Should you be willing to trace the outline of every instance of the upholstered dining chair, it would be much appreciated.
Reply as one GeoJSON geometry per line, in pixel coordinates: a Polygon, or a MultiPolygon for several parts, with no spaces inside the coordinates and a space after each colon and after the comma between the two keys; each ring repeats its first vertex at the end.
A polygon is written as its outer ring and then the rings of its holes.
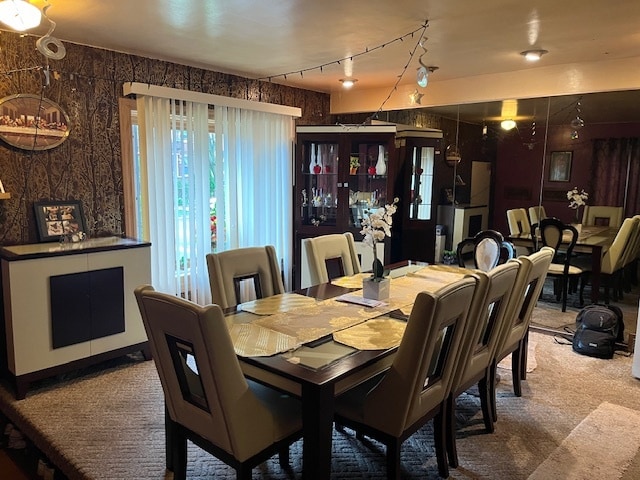
{"type": "Polygon", "coordinates": [[[464,334],[468,312],[476,286],[476,278],[467,277],[434,293],[422,292],[418,294],[395,358],[388,371],[353,388],[336,398],[335,405],[335,418],[337,423],[355,430],[360,439],[364,434],[380,441],[386,446],[387,479],[394,480],[400,478],[400,452],[402,443],[430,419],[434,419],[434,439],[439,474],[444,478],[448,478],[444,433],[444,402],[448,394],[452,375],[464,334]]]}
{"type": "Polygon", "coordinates": [[[222,308],[229,308],[241,303],[241,286],[244,281],[252,282],[256,298],[264,298],[285,292],[281,273],[278,264],[276,252],[273,246],[268,245],[263,247],[248,247],[207,254],[206,259],[213,304],[217,304],[222,308]]]}
{"type": "Polygon", "coordinates": [[[331,234],[305,239],[303,244],[306,249],[308,265],[311,283],[313,285],[330,282],[332,279],[344,276],[348,276],[360,273],[360,263],[355,248],[355,243],[353,235],[349,232],[341,234],[331,234]]]}
{"type": "MultiPolygon", "coordinates": [[[[608,304],[610,301],[610,290],[613,290],[613,297],[616,298],[619,293],[622,271],[624,265],[625,255],[632,246],[631,245],[636,226],[640,219],[633,217],[624,220],[612,243],[606,252],[602,255],[601,262],[601,275],[603,280],[604,296],[604,302],[608,304]]],[[[590,266],[588,264],[581,266],[584,271],[589,272],[590,266]]]]}
{"type": "Polygon", "coordinates": [[[508,224],[510,231],[511,235],[528,234],[531,232],[531,225],[528,218],[527,211],[523,208],[516,209],[511,209],[506,211],[508,224]]]}
{"type": "Polygon", "coordinates": [[[583,215],[582,224],[588,226],[599,225],[613,227],[620,227],[624,217],[623,207],[607,206],[595,206],[585,205],[583,215]]]}
{"type": "Polygon", "coordinates": [[[515,248],[511,243],[506,241],[500,232],[493,230],[485,230],[477,233],[473,238],[466,239],[459,243],[457,247],[457,254],[459,266],[464,267],[470,267],[468,259],[471,256],[473,260],[472,267],[478,269],[487,271],[504,262],[514,257],[515,253],[515,248]]]}
{"type": "Polygon", "coordinates": [[[168,468],[173,469],[175,479],[186,479],[187,439],[232,467],[236,470],[238,479],[250,480],[252,469],[278,452],[281,467],[288,467],[290,444],[302,436],[301,406],[298,400],[245,378],[241,369],[221,310],[218,305],[201,306],[173,295],[156,292],[150,285],[141,285],[134,290],[164,393],[165,400],[168,468]]]}
{"type": "Polygon", "coordinates": [[[512,355],[512,379],[514,394],[518,397],[522,395],[521,386],[521,381],[526,379],[528,335],[532,312],[538,300],[544,284],[548,270],[554,254],[554,250],[544,246],[541,250],[530,255],[518,257],[521,264],[514,284],[506,320],[503,323],[499,338],[495,357],[491,369],[491,378],[489,382],[491,406],[493,420],[497,421],[496,398],[495,388],[497,363],[510,354],[512,355]]]}
{"type": "Polygon", "coordinates": [[[556,252],[549,268],[547,276],[555,279],[554,290],[557,300],[562,301],[562,312],[566,312],[569,282],[570,276],[578,280],[582,280],[579,296],[580,305],[583,305],[583,292],[584,286],[583,269],[573,264],[572,254],[578,239],[578,232],[574,226],[566,224],[556,218],[548,218],[541,220],[538,228],[540,233],[541,247],[547,246],[552,248],[556,252]]]}
{"type": "Polygon", "coordinates": [[[536,205],[538,206],[533,206],[528,208],[530,223],[530,225],[539,224],[541,219],[547,218],[545,207],[541,205],[536,205]]]}
{"type": "Polygon", "coordinates": [[[453,377],[451,388],[446,403],[446,438],[447,452],[450,466],[456,468],[458,464],[456,441],[456,399],[471,387],[477,384],[485,428],[488,433],[495,431],[490,396],[493,391],[488,383],[492,377],[492,367],[504,321],[508,319],[509,303],[520,265],[518,260],[513,259],[505,264],[498,266],[486,273],[478,274],[480,288],[484,288],[484,295],[476,295],[470,310],[468,324],[453,377]]]}

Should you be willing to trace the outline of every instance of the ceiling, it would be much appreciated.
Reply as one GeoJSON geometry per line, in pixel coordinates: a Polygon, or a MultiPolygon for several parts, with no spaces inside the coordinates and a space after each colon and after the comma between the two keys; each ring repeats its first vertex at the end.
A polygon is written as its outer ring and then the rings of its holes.
{"type": "MultiPolygon", "coordinates": [[[[556,88],[547,88],[548,95],[562,97],[567,111],[574,110],[580,99],[585,121],[640,121],[640,98],[636,92],[603,97],[587,94],[593,76],[603,76],[597,88],[615,91],[640,89],[640,2],[636,0],[590,0],[536,0],[529,2],[502,0],[395,0],[330,0],[316,1],[284,0],[112,0],[105,2],[90,0],[30,0],[40,7],[49,6],[45,12],[56,25],[52,35],[59,40],[149,57],[329,93],[344,96],[339,79],[350,76],[358,80],[352,90],[393,92],[399,84],[414,89],[420,55],[424,64],[438,66],[424,92],[437,91],[438,84],[454,83],[469,78],[489,78],[493,75],[524,73],[531,84],[522,87],[536,92],[536,79],[553,69],[556,88]],[[577,66],[593,67],[608,62],[625,62],[638,74],[633,89],[601,69],[580,80],[575,73],[577,66]],[[531,48],[542,48],[549,51],[536,65],[525,62],[520,52],[531,48]],[[564,93],[581,93],[567,98],[564,93]]],[[[492,102],[474,101],[465,87],[465,101],[460,114],[469,120],[500,116],[500,93],[477,92],[477,99],[493,98],[492,102]]],[[[548,103],[544,101],[519,102],[519,115],[545,117],[548,103]]],[[[31,33],[38,36],[46,34],[50,24],[44,22],[31,33]]],[[[441,111],[457,115],[458,106],[441,111]]]]}

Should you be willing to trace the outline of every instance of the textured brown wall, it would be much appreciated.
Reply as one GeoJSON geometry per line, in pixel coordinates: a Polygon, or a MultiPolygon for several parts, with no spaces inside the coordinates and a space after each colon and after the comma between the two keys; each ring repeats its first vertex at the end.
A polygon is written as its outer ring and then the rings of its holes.
{"type": "Polygon", "coordinates": [[[67,141],[53,149],[41,151],[25,151],[0,142],[0,178],[12,198],[0,201],[0,245],[32,243],[37,241],[33,202],[41,200],[77,199],[82,200],[90,236],[121,234],[124,227],[121,145],[119,128],[118,103],[123,83],[133,81],[290,106],[301,107],[303,116],[297,124],[322,124],[327,122],[329,107],[328,95],[146,58],[72,44],[64,42],[67,54],[62,60],[50,60],[51,81],[49,86],[43,88],[43,68],[48,60],[35,49],[36,37],[0,32],[0,98],[19,93],[40,94],[61,106],[69,116],[71,129],[67,141]]]}

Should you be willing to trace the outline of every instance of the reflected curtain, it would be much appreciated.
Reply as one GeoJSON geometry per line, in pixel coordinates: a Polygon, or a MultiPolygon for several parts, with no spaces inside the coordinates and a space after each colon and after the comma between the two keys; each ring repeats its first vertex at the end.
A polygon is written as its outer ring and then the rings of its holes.
{"type": "Polygon", "coordinates": [[[292,268],[292,214],[293,210],[292,199],[293,172],[292,167],[294,132],[294,122],[290,116],[215,105],[216,133],[216,151],[215,178],[223,181],[216,181],[217,215],[218,226],[217,251],[256,246],[273,245],[284,267],[285,285],[290,285],[289,274],[292,268]]]}
{"type": "Polygon", "coordinates": [[[611,138],[594,140],[593,153],[593,194],[589,204],[596,205],[624,206],[625,218],[640,213],[640,138],[611,138]]]}

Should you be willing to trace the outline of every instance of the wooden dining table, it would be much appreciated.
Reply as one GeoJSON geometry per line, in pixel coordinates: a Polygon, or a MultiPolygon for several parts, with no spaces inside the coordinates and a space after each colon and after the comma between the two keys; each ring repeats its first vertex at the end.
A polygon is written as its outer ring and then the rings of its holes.
{"type": "MultiPolygon", "coordinates": [[[[591,299],[592,303],[597,303],[599,299],[599,292],[601,281],[601,263],[603,254],[609,249],[620,227],[596,226],[580,226],[579,227],[579,234],[577,242],[573,250],[574,253],[581,253],[590,254],[591,258],[591,299]]],[[[507,239],[516,246],[523,246],[533,250],[535,247],[531,233],[519,234],[509,236],[507,239]]]]}
{"type": "Polygon", "coordinates": [[[390,298],[378,305],[371,307],[345,301],[343,295],[348,294],[347,299],[362,299],[362,274],[343,278],[288,294],[279,295],[241,304],[226,316],[241,367],[246,377],[301,398],[303,422],[303,478],[308,479],[330,479],[334,407],[334,398],[352,387],[386,370],[391,366],[417,293],[421,291],[434,291],[464,277],[470,270],[442,265],[413,264],[392,270],[390,298]],[[353,337],[357,344],[349,344],[353,337]]]}

